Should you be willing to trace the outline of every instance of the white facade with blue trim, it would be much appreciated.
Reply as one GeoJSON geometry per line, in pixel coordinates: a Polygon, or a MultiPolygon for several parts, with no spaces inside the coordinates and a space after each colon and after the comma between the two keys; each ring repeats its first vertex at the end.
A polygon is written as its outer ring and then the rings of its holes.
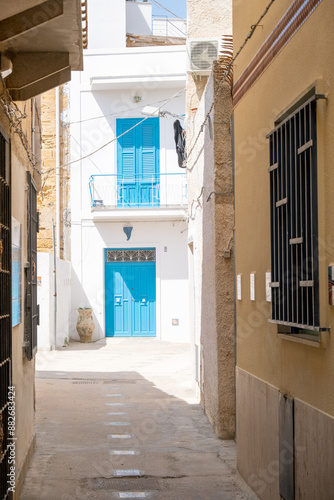
{"type": "Polygon", "coordinates": [[[138,25],[137,35],[151,33],[151,4],[147,2],[130,2],[115,0],[111,3],[106,0],[95,0],[88,11],[90,49],[84,52],[84,71],[78,75],[73,75],[71,85],[71,184],[72,306],[71,337],[76,339],[76,310],[80,307],[92,307],[95,326],[92,341],[106,337],[151,337],[172,342],[189,342],[187,239],[187,191],[185,170],[179,168],[175,147],[172,115],[183,116],[185,111],[186,57],[186,45],[126,47],[126,32],[138,25]],[[169,112],[163,117],[143,115],[142,110],[148,106],[169,112]]]}

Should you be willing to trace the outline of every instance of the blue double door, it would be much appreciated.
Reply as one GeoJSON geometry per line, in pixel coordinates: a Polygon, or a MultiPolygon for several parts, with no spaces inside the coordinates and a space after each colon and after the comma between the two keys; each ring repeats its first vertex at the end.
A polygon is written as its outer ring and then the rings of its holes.
{"type": "Polygon", "coordinates": [[[106,309],[106,337],[156,337],[156,277],[155,262],[146,262],[142,263],[134,262],[106,262],[105,267],[106,309]]]}

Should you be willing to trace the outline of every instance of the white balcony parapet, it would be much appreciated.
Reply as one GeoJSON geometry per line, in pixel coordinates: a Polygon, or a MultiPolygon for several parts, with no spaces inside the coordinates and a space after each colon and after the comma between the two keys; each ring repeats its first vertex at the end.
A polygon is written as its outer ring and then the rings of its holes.
{"type": "Polygon", "coordinates": [[[160,174],[131,177],[127,178],[116,174],[102,175],[93,175],[90,177],[89,186],[91,201],[91,207],[92,211],[120,210],[129,209],[144,208],[148,209],[153,208],[156,210],[160,208],[187,208],[187,192],[186,175],[183,173],[169,173],[167,174],[160,174]]]}

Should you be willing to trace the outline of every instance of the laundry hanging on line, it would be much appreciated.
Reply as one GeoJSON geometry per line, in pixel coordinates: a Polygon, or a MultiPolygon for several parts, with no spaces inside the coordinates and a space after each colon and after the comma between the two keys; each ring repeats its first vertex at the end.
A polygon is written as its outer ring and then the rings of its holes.
{"type": "Polygon", "coordinates": [[[180,168],[185,168],[187,167],[183,164],[186,158],[186,140],[185,136],[186,132],[185,131],[182,127],[179,120],[175,120],[173,125],[174,127],[174,138],[176,147],[176,151],[178,156],[178,164],[180,168]]]}

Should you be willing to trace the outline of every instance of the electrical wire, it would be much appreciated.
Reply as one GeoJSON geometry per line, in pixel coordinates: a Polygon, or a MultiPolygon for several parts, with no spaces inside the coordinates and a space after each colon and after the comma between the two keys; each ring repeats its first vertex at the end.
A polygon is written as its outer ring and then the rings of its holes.
{"type": "MultiPolygon", "coordinates": [[[[123,133],[104,144],[97,149],[86,155],[70,162],[68,162],[58,167],[54,167],[42,173],[42,175],[47,175],[52,171],[68,166],[90,157],[107,146],[116,141],[121,137],[123,136],[138,126],[152,116],[147,116],[123,133]]],[[[164,105],[168,104],[171,101],[177,97],[180,93],[184,91],[184,89],[182,89],[182,90],[173,95],[172,97],[167,100],[164,105]]],[[[156,109],[160,110],[163,105],[156,109]]]]}
{"type": "Polygon", "coordinates": [[[173,12],[171,11],[161,4],[156,0],[152,0],[152,3],[158,6],[164,10],[168,12],[178,19],[184,21],[184,19],[180,17],[173,12]]]}
{"type": "MultiPolygon", "coordinates": [[[[268,12],[271,7],[276,0],[271,0],[263,12],[258,20],[255,24],[251,25],[251,29],[247,36],[235,55],[227,66],[227,68],[222,78],[219,83],[218,88],[219,89],[227,79],[229,77],[231,69],[235,61],[238,57],[252,36],[255,30],[259,25],[262,20],[268,12]]],[[[209,110],[205,116],[204,120],[201,125],[198,133],[190,149],[187,153],[187,157],[184,163],[186,167],[187,161],[192,153],[201,134],[214,106],[214,101],[212,103],[209,110]]]]}
{"type": "MultiPolygon", "coordinates": [[[[70,125],[78,124],[99,119],[107,118],[108,117],[122,114],[131,111],[141,109],[147,106],[153,106],[162,103],[167,103],[168,99],[163,99],[165,100],[160,100],[153,103],[143,104],[142,105],[130,108],[127,108],[121,111],[89,118],[72,122],[67,122],[63,121],[62,123],[67,126],[70,125]]],[[[185,86],[178,94],[180,94],[186,90],[185,86]]],[[[161,106],[159,107],[161,107],[165,104],[161,104],[161,106]]],[[[178,95],[174,96],[178,98],[178,95]]]]}
{"type": "Polygon", "coordinates": [[[18,135],[22,145],[25,150],[30,164],[32,169],[41,174],[41,172],[36,166],[37,160],[36,155],[34,155],[29,146],[29,142],[27,137],[23,129],[22,123],[23,119],[27,118],[26,111],[26,102],[25,104],[23,114],[17,105],[13,100],[10,95],[6,86],[4,80],[0,74],[0,79],[2,86],[2,91],[0,95],[0,102],[7,117],[10,123],[11,128],[18,135]]]}
{"type": "MultiPolygon", "coordinates": [[[[29,147],[28,140],[23,130],[22,123],[22,119],[26,117],[19,109],[10,96],[2,77],[0,75],[0,80],[2,84],[3,90],[0,101],[14,131],[18,134],[22,144],[27,154],[28,159],[33,169],[37,171],[40,174],[45,175],[52,171],[57,169],[55,168],[49,169],[48,171],[41,173],[39,169],[35,166],[36,160],[29,147]]],[[[252,35],[275,1],[276,0],[271,0],[262,14],[256,23],[251,25],[251,29],[240,48],[227,66],[227,68],[219,84],[218,88],[220,88],[229,76],[231,69],[235,61],[248,42],[252,35]]],[[[142,123],[149,117],[147,117],[142,120],[119,136],[113,139],[87,155],[71,162],[66,163],[56,168],[62,168],[71,165],[87,158],[104,148],[142,123]]],[[[187,154],[187,160],[184,161],[185,166],[195,147],[214,106],[214,101],[211,105],[200,127],[199,133],[197,134],[196,138],[187,154]]],[[[155,0],[153,2],[169,12],[179,19],[181,19],[172,12],[167,9],[155,0]]],[[[184,90],[183,88],[182,90],[170,98],[165,104],[169,102],[184,90]]],[[[161,105],[158,109],[161,109],[161,105]]]]}

